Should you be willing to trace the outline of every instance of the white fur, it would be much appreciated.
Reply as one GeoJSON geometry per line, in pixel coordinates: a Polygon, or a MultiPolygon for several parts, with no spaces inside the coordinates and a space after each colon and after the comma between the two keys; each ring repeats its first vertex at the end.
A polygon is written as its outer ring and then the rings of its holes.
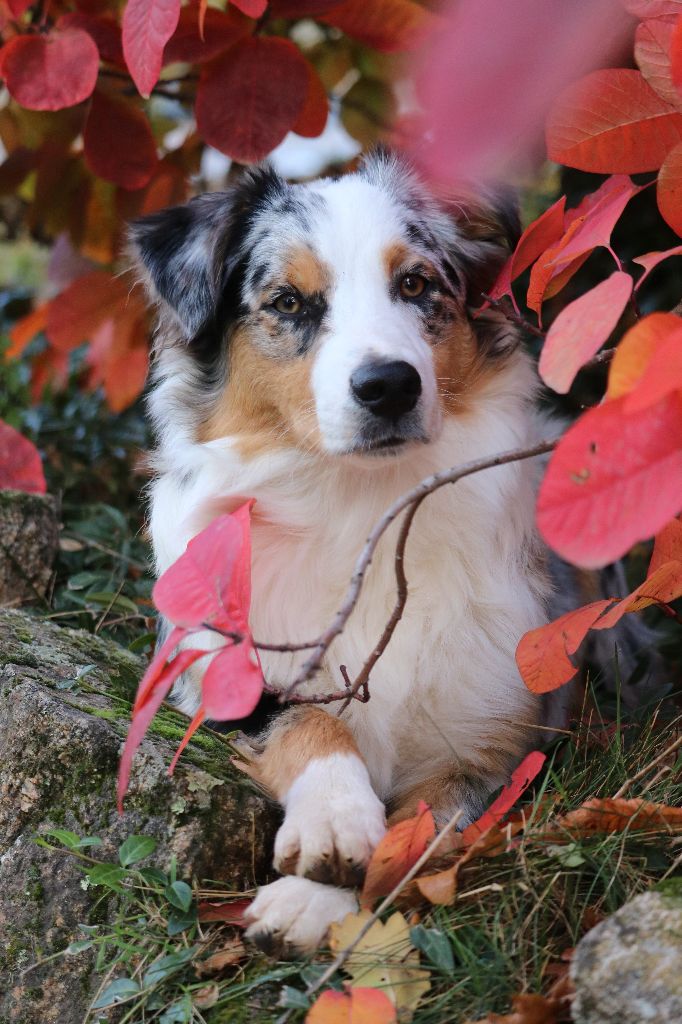
{"type": "Polygon", "coordinates": [[[305,876],[321,863],[331,863],[335,856],[347,866],[366,866],[374,849],[385,832],[384,807],[373,791],[366,767],[357,755],[336,753],[329,756],[312,760],[296,779],[284,799],[285,819],[276,836],[274,866],[279,871],[285,863],[297,857],[295,874],[305,876]]]}
{"type": "Polygon", "coordinates": [[[287,876],[260,888],[256,898],[244,915],[249,925],[244,936],[255,944],[266,946],[265,938],[272,936],[273,943],[281,953],[313,952],[321,945],[332,923],[342,921],[348,914],[358,912],[358,902],[353,892],[328,886],[302,878],[287,876]]]}

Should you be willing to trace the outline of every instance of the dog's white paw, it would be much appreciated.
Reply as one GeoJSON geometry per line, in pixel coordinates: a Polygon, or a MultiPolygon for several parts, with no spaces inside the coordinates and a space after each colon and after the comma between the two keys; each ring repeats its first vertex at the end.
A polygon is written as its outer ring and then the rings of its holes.
{"type": "Polygon", "coordinates": [[[317,950],[321,945],[332,923],[343,920],[347,914],[357,912],[359,903],[352,892],[325,885],[303,878],[288,876],[260,888],[254,901],[244,915],[248,926],[244,937],[270,956],[288,959],[317,950]]]}
{"type": "Polygon", "coordinates": [[[282,874],[295,874],[319,882],[350,886],[361,884],[364,872],[374,849],[386,831],[384,806],[372,789],[367,770],[360,758],[353,754],[335,754],[313,760],[294,782],[284,800],[285,819],[275,839],[274,868],[282,874]]]}

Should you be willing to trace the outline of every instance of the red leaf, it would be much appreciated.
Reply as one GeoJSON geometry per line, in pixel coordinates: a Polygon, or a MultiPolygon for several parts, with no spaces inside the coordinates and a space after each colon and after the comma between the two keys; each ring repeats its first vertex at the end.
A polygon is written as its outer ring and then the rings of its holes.
{"type": "Polygon", "coordinates": [[[225,12],[209,7],[205,12],[203,39],[200,33],[195,4],[182,8],[176,31],[166,45],[163,54],[163,65],[179,62],[194,64],[203,63],[229,49],[253,30],[253,22],[246,18],[231,6],[225,12]]]}
{"type": "Polygon", "coordinates": [[[665,17],[674,16],[682,12],[682,0],[620,0],[628,12],[642,19],[665,17]]]}
{"type": "Polygon", "coordinates": [[[577,208],[567,212],[567,226],[571,231],[570,237],[563,239],[559,250],[552,260],[553,265],[561,266],[586,253],[592,252],[597,247],[610,247],[611,234],[625,207],[633,196],[642,191],[642,187],[637,187],[627,175],[614,175],[609,178],[592,194],[585,197],[577,208]]]}
{"type": "Polygon", "coordinates": [[[670,333],[657,344],[642,375],[625,399],[624,410],[626,414],[636,413],[653,405],[672,392],[682,391],[682,319],[675,317],[678,322],[677,329],[670,333]]]}
{"type": "Polygon", "coordinates": [[[195,111],[198,130],[206,142],[241,163],[258,162],[278,145],[292,128],[304,107],[308,86],[308,72],[305,59],[294,45],[287,40],[272,37],[245,39],[239,47],[216,59],[202,75],[198,87],[195,111]]]}
{"type": "Polygon", "coordinates": [[[270,14],[274,18],[299,18],[307,16],[316,17],[334,8],[339,6],[339,0],[270,0],[269,7],[270,14]]]}
{"type": "Polygon", "coordinates": [[[656,537],[650,563],[647,572],[647,579],[663,565],[671,561],[677,561],[682,563],[682,522],[678,517],[665,525],[656,537]]]}
{"type": "Polygon", "coordinates": [[[209,665],[202,679],[202,705],[207,717],[219,721],[244,718],[251,713],[257,705],[263,690],[263,677],[255,651],[249,639],[245,638],[242,643],[228,645],[219,651],[209,665]]]}
{"type": "Polygon", "coordinates": [[[537,750],[528,754],[512,773],[510,782],[481,817],[463,830],[462,837],[466,845],[471,845],[493,826],[499,824],[520,797],[539,773],[546,759],[546,755],[537,750]]]}
{"type": "Polygon", "coordinates": [[[678,105],[682,98],[682,8],[678,19],[673,31],[670,43],[671,77],[674,85],[678,92],[678,105]]]}
{"type": "Polygon", "coordinates": [[[198,920],[203,923],[218,921],[242,927],[246,924],[243,919],[245,913],[251,905],[253,901],[248,898],[225,903],[206,901],[198,903],[198,920]]]}
{"type": "Polygon", "coordinates": [[[143,390],[148,371],[149,359],[146,347],[137,347],[119,354],[113,354],[107,363],[103,381],[104,391],[108,406],[112,412],[117,413],[125,409],[135,401],[143,390]]]}
{"type": "Polygon", "coordinates": [[[639,279],[635,287],[636,292],[648,276],[658,264],[673,256],[682,255],[682,244],[663,251],[656,251],[645,254],[639,257],[633,257],[633,262],[637,263],[645,268],[645,272],[639,279]]]}
{"type": "Polygon", "coordinates": [[[180,0],[128,0],[123,14],[122,27],[123,50],[128,68],[139,92],[145,97],[149,96],[160,75],[164,47],[173,34],[177,26],[180,13],[180,0]]]}
{"type": "Polygon", "coordinates": [[[42,303],[34,308],[29,314],[14,323],[8,332],[11,343],[5,354],[9,358],[19,357],[32,339],[39,333],[45,330],[47,321],[48,303],[42,303]]]}
{"type": "Polygon", "coordinates": [[[673,314],[667,313],[654,313],[641,319],[624,335],[616,349],[614,357],[610,365],[606,398],[617,398],[629,393],[640,380],[658,345],[662,342],[673,332],[678,330],[681,324],[680,319],[673,314]]]}
{"type": "Polygon", "coordinates": [[[635,173],[657,170],[671,148],[682,140],[682,113],[674,109],[652,90],[639,71],[627,69],[606,69],[593,72],[567,89],[554,106],[547,125],[547,146],[550,159],[582,170],[600,173],[635,173]]]}
{"type": "Polygon", "coordinates": [[[119,813],[122,813],[123,799],[128,788],[133,758],[145,735],[153,718],[163,702],[176,679],[196,661],[205,655],[206,651],[194,649],[181,650],[158,674],[157,665],[157,657],[153,660],[141,682],[119,765],[117,796],[119,813]],[[146,693],[144,700],[140,701],[140,695],[146,693]]]}
{"type": "Polygon", "coordinates": [[[568,228],[563,238],[555,245],[550,247],[534,264],[531,271],[527,296],[527,305],[537,313],[539,318],[543,301],[552,297],[559,292],[577,271],[588,257],[590,253],[585,253],[574,260],[566,266],[558,266],[555,261],[556,257],[560,255],[562,249],[579,229],[580,223],[575,220],[568,228]]]}
{"type": "Polygon", "coordinates": [[[148,184],[158,164],[156,146],[147,117],[128,100],[95,89],[84,131],[84,149],[86,162],[94,174],[132,191],[148,184]]]}
{"type": "Polygon", "coordinates": [[[361,896],[361,906],[370,906],[377,898],[388,894],[418,860],[435,834],[435,825],[433,817],[427,804],[420,802],[416,817],[397,822],[383,837],[373,853],[368,867],[361,896]]]}
{"type": "Polygon", "coordinates": [[[82,276],[50,302],[47,315],[47,334],[50,341],[59,351],[68,352],[90,338],[95,330],[105,321],[119,314],[126,308],[130,289],[130,283],[105,271],[97,270],[82,276]]]}
{"type": "Polygon", "coordinates": [[[570,428],[555,450],[540,490],[537,514],[538,526],[547,543],[565,559],[583,567],[596,568],[614,561],[628,551],[632,544],[657,532],[682,506],[682,399],[673,395],[643,412],[625,416],[623,397],[589,410],[570,428]]]}
{"type": "Polygon", "coordinates": [[[516,653],[517,666],[527,688],[537,694],[549,692],[572,680],[579,668],[569,659],[578,649],[594,622],[612,603],[612,599],[603,599],[572,611],[546,625],[527,632],[520,640],[516,653]]]}
{"type": "Polygon", "coordinates": [[[566,197],[564,195],[527,227],[521,236],[514,252],[507,261],[490,293],[492,298],[497,299],[511,292],[511,283],[550,247],[561,238],[564,232],[564,213],[566,197]]]}
{"type": "Polygon", "coordinates": [[[46,34],[16,36],[5,45],[2,52],[2,74],[10,94],[22,106],[31,110],[55,111],[78,104],[90,96],[95,86],[99,65],[99,52],[91,36],[81,29],[69,28],[62,31],[55,29],[46,34]]]}
{"type": "Polygon", "coordinates": [[[58,29],[71,28],[77,28],[86,31],[92,38],[97,46],[101,59],[125,68],[125,63],[122,46],[120,25],[113,17],[79,12],[66,13],[60,17],[57,23],[58,29]]]}
{"type": "Polygon", "coordinates": [[[268,5],[268,0],[230,0],[231,4],[239,10],[245,15],[251,18],[256,19],[260,18],[265,11],[268,5]]]}
{"type": "Polygon", "coordinates": [[[46,484],[40,454],[34,445],[8,424],[0,419],[0,489],[12,489],[35,493],[46,493],[46,484]]]}
{"type": "Polygon", "coordinates": [[[682,236],[682,143],[673,148],[666,157],[660,169],[657,185],[657,203],[662,216],[668,224],[678,235],[682,236]]]}
{"type": "Polygon", "coordinates": [[[182,753],[194,734],[205,720],[205,712],[203,707],[200,707],[193,717],[182,738],[168,768],[168,775],[172,776],[182,753]]]}
{"type": "Polygon", "coordinates": [[[159,577],[153,589],[153,599],[156,606],[171,622],[186,628],[199,628],[205,621],[231,628],[230,605],[233,580],[238,560],[244,556],[240,549],[242,534],[239,523],[233,515],[226,514],[216,518],[208,527],[190,541],[184,554],[159,577]]]}
{"type": "Polygon", "coordinates": [[[36,403],[40,400],[48,386],[56,390],[65,387],[69,377],[69,358],[67,353],[57,351],[53,347],[48,347],[33,360],[31,367],[31,400],[36,403]]]}
{"type": "Polygon", "coordinates": [[[616,271],[608,278],[565,307],[555,320],[547,335],[541,354],[538,368],[540,376],[547,385],[558,393],[564,394],[568,392],[578,371],[601,347],[608,339],[615,328],[632,293],[633,282],[631,277],[624,272],[616,271]]]}
{"type": "Polygon", "coordinates": [[[353,987],[347,992],[328,990],[321,994],[306,1015],[305,1024],[397,1024],[397,1011],[387,994],[377,988],[353,987]]]}
{"type": "Polygon", "coordinates": [[[643,75],[649,84],[661,98],[674,107],[682,107],[682,98],[673,81],[671,63],[671,45],[673,33],[673,25],[670,21],[650,19],[637,26],[634,54],[636,61],[643,75]]]}
{"type": "Polygon", "coordinates": [[[292,129],[297,134],[304,137],[318,137],[323,131],[327,121],[329,110],[329,100],[324,86],[317,72],[310,62],[306,61],[308,76],[308,88],[303,107],[292,129]]]}
{"type": "Polygon", "coordinates": [[[19,19],[29,8],[36,0],[8,0],[8,7],[15,19],[19,19]]]}
{"type": "Polygon", "coordinates": [[[348,0],[319,15],[319,19],[340,29],[348,35],[374,49],[384,52],[393,52],[415,49],[423,43],[428,32],[438,26],[439,20],[423,7],[411,0],[374,0],[370,5],[364,0],[348,0]]]}

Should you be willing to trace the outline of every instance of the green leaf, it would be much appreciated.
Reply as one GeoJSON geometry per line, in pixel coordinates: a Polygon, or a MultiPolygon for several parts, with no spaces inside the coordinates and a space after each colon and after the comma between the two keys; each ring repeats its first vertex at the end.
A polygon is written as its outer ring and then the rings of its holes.
{"type": "Polygon", "coordinates": [[[421,924],[410,929],[410,938],[414,946],[421,951],[434,966],[447,973],[452,973],[454,969],[454,959],[452,947],[448,938],[443,932],[437,929],[426,929],[421,924]]]}
{"type": "Polygon", "coordinates": [[[564,868],[572,868],[580,866],[586,862],[586,858],[584,857],[578,844],[574,842],[563,845],[560,844],[547,846],[547,854],[557,859],[564,868]]]}
{"type": "Polygon", "coordinates": [[[196,955],[198,948],[196,945],[191,947],[163,957],[154,962],[148,969],[143,978],[143,987],[146,988],[154,986],[187,965],[196,955]]]}
{"type": "Polygon", "coordinates": [[[98,837],[84,837],[80,839],[78,846],[79,849],[83,849],[102,845],[102,839],[98,837]]]}
{"type": "Polygon", "coordinates": [[[308,1010],[311,1004],[308,996],[303,992],[290,986],[283,986],[278,1005],[286,1008],[308,1010]]]}
{"type": "Polygon", "coordinates": [[[67,586],[69,590],[80,590],[91,585],[96,582],[101,582],[107,577],[100,573],[95,573],[87,571],[83,571],[75,574],[68,579],[67,586]]]}
{"type": "Polygon", "coordinates": [[[153,867],[139,868],[139,873],[147,884],[153,886],[161,886],[165,887],[168,883],[168,878],[166,874],[158,868],[153,867]]]}
{"type": "Polygon", "coordinates": [[[55,839],[68,849],[74,850],[79,847],[81,840],[79,836],[75,833],[67,830],[59,829],[50,829],[44,831],[43,835],[51,837],[55,839]]]}
{"type": "Polygon", "coordinates": [[[153,632],[147,632],[131,641],[128,646],[129,650],[134,653],[138,653],[154,646],[157,636],[157,634],[153,632]]]}
{"type": "Polygon", "coordinates": [[[120,883],[126,876],[126,871],[117,865],[109,863],[98,864],[86,871],[86,875],[92,885],[102,885],[117,891],[121,891],[120,883]]]}
{"type": "Polygon", "coordinates": [[[121,865],[126,868],[140,861],[148,856],[156,849],[157,843],[152,837],[139,835],[134,835],[127,838],[119,848],[118,854],[121,865]]]}
{"type": "Polygon", "coordinates": [[[183,911],[187,912],[192,904],[192,891],[189,885],[182,881],[176,881],[167,886],[165,891],[165,895],[169,902],[175,907],[183,911]]]}
{"type": "Polygon", "coordinates": [[[169,915],[167,927],[167,934],[171,937],[181,933],[196,924],[197,920],[197,908],[192,906],[188,912],[180,911],[174,911],[169,915]]]}
{"type": "Polygon", "coordinates": [[[92,948],[93,944],[92,940],[86,939],[73,941],[67,948],[66,951],[67,955],[75,955],[92,948]]]}
{"type": "Polygon", "coordinates": [[[184,993],[182,999],[168,1007],[159,1018],[159,1024],[187,1024],[192,1018],[192,1000],[188,993],[184,993]]]}
{"type": "Polygon", "coordinates": [[[128,978],[119,978],[108,985],[92,1005],[92,1009],[97,1009],[122,1002],[136,995],[140,992],[140,987],[138,983],[132,979],[128,978]]]}

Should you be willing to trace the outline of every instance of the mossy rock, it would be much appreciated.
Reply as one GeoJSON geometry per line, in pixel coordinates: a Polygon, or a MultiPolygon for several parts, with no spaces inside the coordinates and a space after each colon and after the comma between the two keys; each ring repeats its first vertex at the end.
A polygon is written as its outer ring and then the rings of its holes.
{"type": "Polygon", "coordinates": [[[34,603],[44,597],[52,578],[52,568],[57,549],[59,529],[56,500],[52,496],[0,489],[0,606],[13,606],[29,601],[34,603]]]}
{"type": "Polygon", "coordinates": [[[151,834],[158,842],[152,863],[165,870],[175,856],[180,877],[218,880],[230,889],[244,891],[267,878],[277,814],[271,804],[231,763],[233,751],[225,737],[201,729],[189,744],[172,779],[166,770],[188,720],[169,709],[163,709],[136,756],[124,815],[117,814],[115,788],[121,744],[127,729],[132,699],[145,665],[142,660],[111,641],[85,632],[65,629],[17,610],[0,613],[0,976],[7,985],[0,988],[0,1023],[43,1024],[81,1022],[91,991],[88,954],[52,961],[22,977],[20,972],[31,963],[64,948],[74,938],[82,938],[77,926],[107,912],[100,892],[82,888],[82,873],[71,856],[44,849],[34,843],[35,834],[56,827],[102,838],[97,859],[115,861],[118,845],[130,834],[151,834]]]}

